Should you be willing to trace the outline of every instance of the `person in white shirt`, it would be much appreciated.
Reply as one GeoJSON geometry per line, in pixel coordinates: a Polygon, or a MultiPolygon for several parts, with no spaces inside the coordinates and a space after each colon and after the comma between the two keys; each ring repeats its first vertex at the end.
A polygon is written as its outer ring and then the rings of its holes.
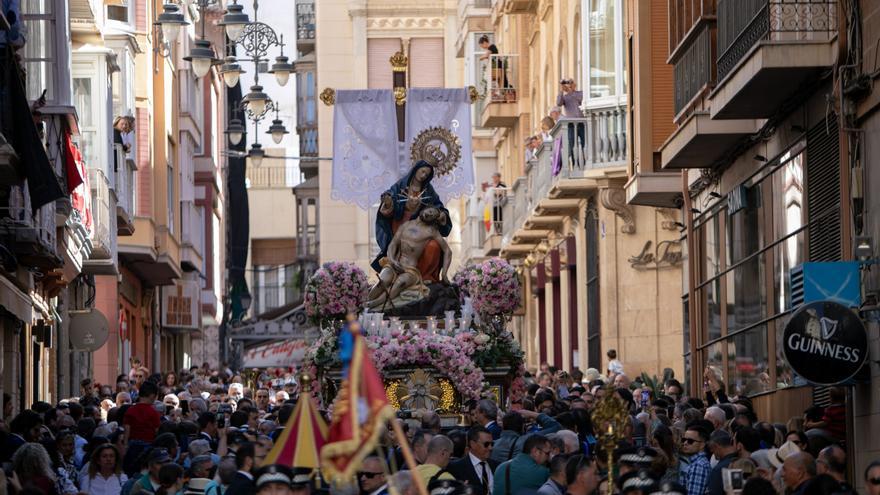
{"type": "Polygon", "coordinates": [[[81,491],[93,495],[120,495],[123,485],[129,480],[121,469],[121,458],[115,446],[108,444],[96,447],[91,456],[88,471],[80,476],[79,483],[81,491]]]}

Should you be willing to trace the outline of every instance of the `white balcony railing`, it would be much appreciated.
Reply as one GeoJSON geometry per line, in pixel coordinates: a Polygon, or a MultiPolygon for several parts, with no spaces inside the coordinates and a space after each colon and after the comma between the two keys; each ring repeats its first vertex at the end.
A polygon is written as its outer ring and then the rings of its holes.
{"type": "Polygon", "coordinates": [[[90,239],[92,240],[93,248],[91,259],[110,259],[114,256],[116,240],[116,217],[115,210],[111,213],[111,195],[110,182],[102,170],[93,168],[88,170],[89,176],[89,184],[91,188],[92,204],[92,225],[90,239]]]}
{"type": "Polygon", "coordinates": [[[115,190],[117,201],[117,210],[121,217],[130,218],[134,217],[134,185],[136,171],[133,160],[127,158],[122,146],[123,145],[115,144],[116,164],[116,179],[115,190]]]}

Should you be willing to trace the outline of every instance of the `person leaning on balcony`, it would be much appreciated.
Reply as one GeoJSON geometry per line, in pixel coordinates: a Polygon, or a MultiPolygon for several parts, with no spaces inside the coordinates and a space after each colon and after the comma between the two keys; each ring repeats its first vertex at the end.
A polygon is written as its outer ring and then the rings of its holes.
{"type": "MultiPolygon", "coordinates": [[[[556,105],[562,108],[562,116],[569,119],[580,118],[583,114],[580,108],[583,98],[583,92],[576,89],[576,84],[573,79],[569,78],[560,80],[560,92],[557,97],[556,105]]],[[[583,148],[585,141],[585,128],[582,122],[568,125],[568,132],[569,155],[574,157],[575,143],[575,128],[577,128],[578,145],[583,148]]]]}
{"type": "Polygon", "coordinates": [[[555,120],[552,117],[548,116],[541,119],[541,137],[544,142],[551,142],[553,139],[550,132],[556,124],[555,120]]]}

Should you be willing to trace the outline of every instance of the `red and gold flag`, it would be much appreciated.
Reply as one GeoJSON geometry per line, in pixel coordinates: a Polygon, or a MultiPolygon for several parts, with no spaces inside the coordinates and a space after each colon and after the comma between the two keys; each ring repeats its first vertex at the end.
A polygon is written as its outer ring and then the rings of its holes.
{"type": "Polygon", "coordinates": [[[321,451],[321,464],[323,476],[328,479],[347,480],[353,478],[363,459],[373,452],[379,437],[384,430],[385,422],[394,416],[394,410],[388,401],[382,380],[372,361],[372,357],[356,321],[350,321],[342,331],[340,337],[340,353],[348,363],[343,363],[343,369],[347,369],[335,403],[327,442],[321,451]]]}
{"type": "Polygon", "coordinates": [[[296,467],[316,469],[320,468],[320,459],[319,454],[327,439],[328,427],[325,421],[321,416],[310,394],[306,389],[300,395],[294,410],[284,429],[277,439],[274,446],[263,461],[263,465],[279,464],[291,467],[296,467]]]}

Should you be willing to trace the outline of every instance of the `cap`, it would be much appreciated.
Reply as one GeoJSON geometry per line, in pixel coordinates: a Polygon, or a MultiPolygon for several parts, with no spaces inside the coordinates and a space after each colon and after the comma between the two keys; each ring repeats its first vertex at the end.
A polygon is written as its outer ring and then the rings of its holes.
{"type": "Polygon", "coordinates": [[[621,449],[618,451],[619,455],[619,463],[634,464],[643,467],[649,467],[657,456],[657,451],[650,447],[641,447],[639,448],[635,448],[621,449]]]}
{"type": "Polygon", "coordinates": [[[683,486],[678,483],[672,482],[666,482],[660,483],[650,495],[688,495],[686,490],[683,486]]]}
{"type": "Polygon", "coordinates": [[[310,484],[312,480],[312,470],[309,468],[293,468],[293,476],[291,480],[291,486],[293,487],[304,486],[310,484]]]}
{"type": "Polygon", "coordinates": [[[647,493],[652,493],[657,480],[653,479],[647,470],[641,470],[637,472],[631,472],[626,474],[620,478],[621,493],[625,495],[626,494],[639,491],[647,493]]]}
{"type": "Polygon", "coordinates": [[[281,465],[273,464],[260,468],[255,474],[255,484],[257,489],[260,489],[267,485],[275,483],[290,486],[293,480],[293,472],[289,467],[281,465]]]}
{"type": "Polygon", "coordinates": [[[155,448],[150,451],[148,458],[148,464],[161,463],[163,464],[173,461],[169,454],[168,450],[164,448],[155,448]]]}

